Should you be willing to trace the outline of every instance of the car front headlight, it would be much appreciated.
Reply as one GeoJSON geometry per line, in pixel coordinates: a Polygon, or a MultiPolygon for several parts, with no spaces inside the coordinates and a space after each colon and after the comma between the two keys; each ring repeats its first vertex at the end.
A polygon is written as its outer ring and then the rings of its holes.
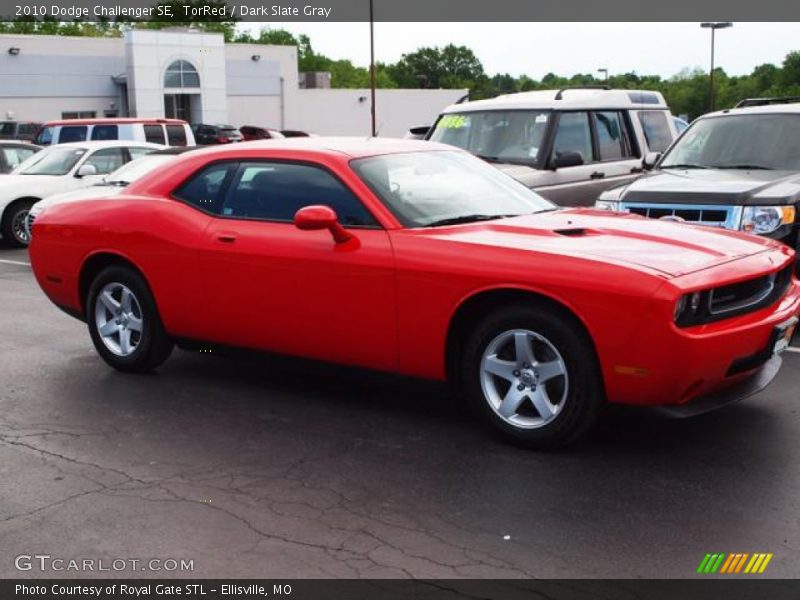
{"type": "Polygon", "coordinates": [[[620,207],[619,201],[605,200],[597,200],[595,203],[595,208],[602,210],[619,211],[620,207]]]}
{"type": "Polygon", "coordinates": [[[795,223],[796,213],[794,206],[750,206],[744,208],[742,220],[741,230],[746,232],[763,235],[771,233],[777,230],[784,225],[789,225],[795,223]]]}

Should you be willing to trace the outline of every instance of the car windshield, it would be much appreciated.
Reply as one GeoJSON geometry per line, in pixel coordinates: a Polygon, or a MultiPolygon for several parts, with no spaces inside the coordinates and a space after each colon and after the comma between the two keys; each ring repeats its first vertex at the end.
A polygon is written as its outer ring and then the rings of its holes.
{"type": "Polygon", "coordinates": [[[662,169],[689,167],[697,168],[740,169],[800,170],[800,114],[741,114],[701,119],[693,124],[665,156],[660,165],[662,169]]]}
{"type": "Polygon", "coordinates": [[[64,147],[54,147],[42,151],[36,154],[26,161],[22,163],[16,173],[26,175],[65,175],[71,170],[86,152],[86,148],[64,147]]]}
{"type": "Polygon", "coordinates": [[[160,155],[149,155],[132,161],[113,172],[105,178],[104,183],[110,185],[127,185],[140,178],[161,165],[174,159],[176,155],[168,154],[162,154],[160,155]]]}
{"type": "Polygon", "coordinates": [[[450,113],[442,116],[435,125],[429,140],[457,146],[491,162],[533,165],[538,164],[549,117],[549,111],[535,110],[495,110],[458,113],[450,113]]]}
{"type": "Polygon", "coordinates": [[[350,166],[406,227],[430,226],[514,216],[556,209],[555,205],[493,167],[464,152],[454,151],[430,151],[385,155],[353,160],[350,166]]]}

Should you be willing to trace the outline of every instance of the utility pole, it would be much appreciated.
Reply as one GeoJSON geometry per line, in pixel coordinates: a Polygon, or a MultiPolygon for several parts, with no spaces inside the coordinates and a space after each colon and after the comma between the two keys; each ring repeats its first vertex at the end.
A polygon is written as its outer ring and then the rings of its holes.
{"type": "Polygon", "coordinates": [[[703,22],[700,27],[704,28],[711,29],[711,59],[709,79],[709,112],[714,111],[714,73],[715,67],[714,63],[715,53],[715,31],[718,29],[722,29],[732,27],[733,23],[731,22],[703,22]]]}
{"type": "Polygon", "coordinates": [[[371,104],[371,134],[373,138],[377,135],[376,124],[376,75],[374,53],[374,15],[373,0],[369,0],[370,24],[370,70],[371,104]]]}

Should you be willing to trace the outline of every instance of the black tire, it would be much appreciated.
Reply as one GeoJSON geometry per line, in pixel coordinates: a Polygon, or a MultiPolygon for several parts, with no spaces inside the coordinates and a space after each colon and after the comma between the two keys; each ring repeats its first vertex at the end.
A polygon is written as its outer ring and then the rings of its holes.
{"type": "Polygon", "coordinates": [[[22,199],[14,202],[7,206],[3,213],[2,223],[0,225],[4,245],[14,247],[27,247],[30,241],[27,231],[24,228],[28,213],[35,202],[33,199],[22,199]],[[18,229],[21,222],[23,230],[18,229]]]}
{"type": "MultiPolygon", "coordinates": [[[[105,268],[94,279],[87,294],[86,309],[86,320],[93,343],[97,351],[106,363],[119,371],[135,373],[145,373],[159,367],[169,356],[175,344],[166,332],[160,319],[154,299],[147,284],[140,274],[129,267],[120,265],[105,268]],[[121,355],[110,348],[100,332],[96,314],[98,310],[98,297],[103,290],[123,289],[118,286],[126,287],[134,296],[133,308],[130,314],[140,318],[140,331],[131,332],[130,344],[136,346],[126,355],[121,355]]],[[[114,316],[107,308],[105,314],[114,316]]],[[[118,348],[122,349],[121,339],[117,336],[120,341],[118,348]]]]}
{"type": "MultiPolygon", "coordinates": [[[[562,447],[577,441],[595,422],[605,401],[603,381],[591,339],[585,331],[568,312],[546,304],[533,302],[505,307],[487,316],[479,322],[468,335],[462,353],[458,376],[460,394],[484,423],[507,440],[530,448],[551,449],[562,447]],[[539,385],[547,390],[549,398],[558,397],[559,410],[547,423],[530,399],[523,400],[520,406],[521,415],[511,415],[515,419],[529,420],[528,428],[515,424],[498,414],[484,389],[482,363],[484,354],[493,342],[515,330],[528,331],[543,337],[546,342],[536,341],[540,348],[536,352],[547,353],[552,358],[560,358],[566,373],[566,377],[556,377],[548,383],[539,385]],[[560,386],[553,395],[551,386],[560,386]],[[542,425],[529,425],[538,421],[542,425]]],[[[499,389],[505,379],[490,378],[499,389]]],[[[540,376],[532,365],[527,373],[540,376]]],[[[501,387],[495,397],[495,401],[503,395],[501,387]]],[[[507,355],[509,362],[514,362],[517,356],[507,355]]],[[[525,383],[520,379],[516,379],[520,386],[525,383]]],[[[513,382],[506,388],[517,387],[513,382]]],[[[527,339],[540,340],[534,336],[527,339]]]]}

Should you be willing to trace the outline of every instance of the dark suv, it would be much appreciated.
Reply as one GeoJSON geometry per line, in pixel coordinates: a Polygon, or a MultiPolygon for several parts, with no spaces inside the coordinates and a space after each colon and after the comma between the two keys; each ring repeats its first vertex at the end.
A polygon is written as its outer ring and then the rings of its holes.
{"type": "Polygon", "coordinates": [[[598,208],[625,211],[652,218],[688,222],[764,235],[798,248],[800,201],[800,97],[794,98],[764,98],[743,100],[735,108],[711,113],[695,120],[663,156],[648,155],[645,159],[646,174],[632,183],[607,190],[601,194],[596,204],[598,208]]]}
{"type": "Polygon", "coordinates": [[[194,124],[192,128],[197,145],[209,145],[226,144],[236,142],[241,142],[243,139],[242,135],[236,128],[231,125],[217,124],[218,125],[194,124]]]}
{"type": "Polygon", "coordinates": [[[7,121],[0,121],[0,139],[25,141],[29,142],[33,140],[42,123],[35,122],[7,121]]]}

